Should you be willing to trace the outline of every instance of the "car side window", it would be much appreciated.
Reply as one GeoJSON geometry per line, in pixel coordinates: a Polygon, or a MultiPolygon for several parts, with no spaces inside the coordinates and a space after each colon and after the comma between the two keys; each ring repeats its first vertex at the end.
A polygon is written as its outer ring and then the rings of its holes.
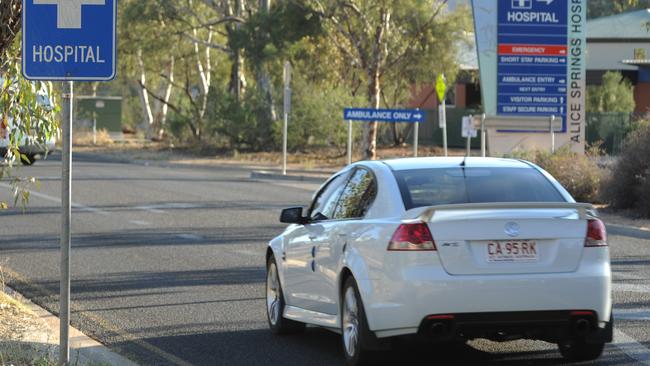
{"type": "Polygon", "coordinates": [[[377,194],[377,183],[372,173],[368,169],[359,168],[354,173],[346,185],[338,201],[333,217],[335,219],[344,219],[361,218],[365,216],[370,206],[374,200],[377,194]]]}
{"type": "Polygon", "coordinates": [[[349,174],[345,173],[334,177],[317,195],[312,204],[309,215],[310,220],[315,221],[327,220],[332,218],[337,202],[341,192],[345,186],[345,183],[349,174]]]}

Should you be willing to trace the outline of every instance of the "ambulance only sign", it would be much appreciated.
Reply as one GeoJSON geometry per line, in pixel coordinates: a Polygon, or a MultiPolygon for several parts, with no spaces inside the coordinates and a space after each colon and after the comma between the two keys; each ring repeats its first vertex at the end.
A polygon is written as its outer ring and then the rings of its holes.
{"type": "Polygon", "coordinates": [[[112,80],[116,74],[116,24],[117,0],[23,0],[23,75],[29,80],[104,81],[112,80]]]}

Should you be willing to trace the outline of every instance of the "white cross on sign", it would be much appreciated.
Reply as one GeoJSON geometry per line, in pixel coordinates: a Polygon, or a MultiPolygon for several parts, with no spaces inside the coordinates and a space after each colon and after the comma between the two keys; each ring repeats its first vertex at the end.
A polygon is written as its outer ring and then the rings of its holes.
{"type": "Polygon", "coordinates": [[[105,5],[106,0],[34,0],[34,5],[57,5],[57,29],[81,29],[82,11],[82,5],[105,5]]]}

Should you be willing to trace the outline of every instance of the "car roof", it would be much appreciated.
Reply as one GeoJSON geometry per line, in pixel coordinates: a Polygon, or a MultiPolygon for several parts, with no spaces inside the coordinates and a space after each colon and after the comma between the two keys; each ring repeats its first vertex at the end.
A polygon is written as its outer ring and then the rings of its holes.
{"type": "MultiPolygon", "coordinates": [[[[424,158],[408,158],[385,160],[381,162],[385,164],[394,171],[434,168],[440,168],[459,167],[465,158],[461,157],[426,157],[424,158]]],[[[533,168],[528,163],[522,160],[499,158],[492,158],[470,157],[465,160],[466,167],[515,168],[533,168]]]]}

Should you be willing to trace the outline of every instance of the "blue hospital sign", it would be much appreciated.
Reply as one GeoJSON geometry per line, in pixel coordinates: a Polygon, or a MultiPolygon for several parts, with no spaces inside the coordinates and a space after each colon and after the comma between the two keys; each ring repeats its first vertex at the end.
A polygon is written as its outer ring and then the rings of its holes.
{"type": "Polygon", "coordinates": [[[32,80],[54,80],[105,81],[112,80],[116,74],[116,26],[117,0],[23,0],[23,73],[26,78],[32,80]]]}
{"type": "Polygon", "coordinates": [[[571,4],[566,0],[499,0],[498,17],[498,63],[497,70],[498,80],[497,113],[501,115],[526,116],[555,116],[563,120],[562,132],[566,132],[569,127],[567,121],[569,102],[570,73],[569,66],[572,61],[570,51],[571,25],[569,19],[571,4]]]}

